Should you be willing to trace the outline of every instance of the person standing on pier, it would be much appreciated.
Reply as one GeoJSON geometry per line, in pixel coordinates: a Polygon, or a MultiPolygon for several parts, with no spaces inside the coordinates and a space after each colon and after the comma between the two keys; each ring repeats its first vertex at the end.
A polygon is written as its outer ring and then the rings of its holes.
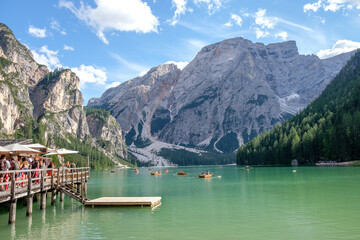
{"type": "MultiPolygon", "coordinates": [[[[5,155],[2,155],[0,159],[0,171],[5,171],[9,170],[6,162],[6,158],[5,155]]],[[[0,183],[5,182],[7,181],[8,173],[1,173],[0,176],[0,183]]],[[[0,191],[3,191],[4,190],[4,186],[2,184],[0,187],[0,191]]],[[[5,190],[7,189],[7,185],[5,185],[5,190]]]]}

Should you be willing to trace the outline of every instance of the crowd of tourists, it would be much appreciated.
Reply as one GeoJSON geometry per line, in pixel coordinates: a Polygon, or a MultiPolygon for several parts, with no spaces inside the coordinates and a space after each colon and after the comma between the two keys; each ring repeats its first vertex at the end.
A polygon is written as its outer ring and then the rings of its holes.
{"type": "MultiPolygon", "coordinates": [[[[54,168],[54,163],[50,160],[48,164],[47,161],[41,157],[30,155],[29,157],[13,156],[7,158],[4,154],[0,158],[0,183],[9,182],[11,181],[12,175],[5,171],[14,170],[29,170],[31,169],[54,168]]],[[[19,181],[28,179],[28,174],[31,173],[31,177],[35,179],[39,177],[39,171],[18,171],[14,173],[15,181],[19,181]]],[[[8,189],[9,184],[1,184],[0,189],[2,191],[8,189]]],[[[17,187],[20,187],[27,183],[25,181],[18,184],[17,183],[17,187]]],[[[51,170],[49,170],[47,174],[51,177],[51,170]]],[[[35,185],[39,180],[34,180],[35,185]]]]}

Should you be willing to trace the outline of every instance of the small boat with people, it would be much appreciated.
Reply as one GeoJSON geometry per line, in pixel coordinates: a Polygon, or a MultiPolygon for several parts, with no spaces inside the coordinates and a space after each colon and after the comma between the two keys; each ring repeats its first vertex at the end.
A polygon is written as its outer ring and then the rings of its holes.
{"type": "Polygon", "coordinates": [[[139,173],[139,171],[136,167],[134,170],[135,173],[139,173]]]}
{"type": "Polygon", "coordinates": [[[167,173],[168,173],[168,170],[166,169],[162,172],[167,173]]]}
{"type": "Polygon", "coordinates": [[[207,173],[203,173],[199,175],[199,178],[211,178],[213,174],[208,171],[205,172],[207,173]]]}
{"type": "Polygon", "coordinates": [[[187,175],[187,173],[182,171],[180,171],[176,173],[178,174],[176,175],[187,175]]]}
{"type": "Polygon", "coordinates": [[[161,171],[159,169],[158,171],[152,172],[151,171],[151,175],[161,175],[161,171]]]}

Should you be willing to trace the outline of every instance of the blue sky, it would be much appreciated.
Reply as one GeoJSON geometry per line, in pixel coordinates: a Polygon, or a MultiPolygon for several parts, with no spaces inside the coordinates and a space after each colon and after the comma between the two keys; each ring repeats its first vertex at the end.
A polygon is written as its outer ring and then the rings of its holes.
{"type": "Polygon", "coordinates": [[[181,67],[191,61],[203,46],[233,37],[243,37],[254,42],[270,43],[288,40],[295,40],[301,54],[317,54],[320,58],[325,58],[360,47],[360,0],[250,0],[86,0],[82,1],[60,0],[14,0],[8,1],[2,0],[0,4],[0,21],[10,27],[17,38],[31,50],[36,60],[52,69],[61,67],[70,68],[77,73],[81,81],[80,86],[86,103],[92,97],[99,97],[108,88],[144,73],[152,67],[171,61],[178,62],[181,67]]]}

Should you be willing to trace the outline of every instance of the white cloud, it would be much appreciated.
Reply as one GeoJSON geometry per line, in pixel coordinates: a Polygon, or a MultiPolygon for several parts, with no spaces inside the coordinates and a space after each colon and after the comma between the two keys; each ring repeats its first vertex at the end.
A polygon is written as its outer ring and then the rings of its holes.
{"type": "Polygon", "coordinates": [[[276,33],[275,36],[276,38],[280,38],[285,41],[285,39],[286,41],[288,36],[287,32],[283,31],[276,33]]]}
{"type": "Polygon", "coordinates": [[[62,35],[66,35],[66,31],[63,29],[61,27],[58,21],[54,20],[52,20],[50,24],[50,27],[55,30],[57,31],[62,35]]]}
{"type": "Polygon", "coordinates": [[[133,72],[137,72],[139,73],[149,69],[149,67],[145,66],[135,63],[129,61],[125,59],[119,55],[114,53],[112,53],[109,55],[113,58],[120,64],[127,69],[133,71],[133,72]]]}
{"type": "Polygon", "coordinates": [[[317,10],[321,7],[322,3],[322,0],[318,0],[320,1],[311,4],[309,3],[304,5],[303,8],[304,12],[312,11],[317,12],[317,10]]]}
{"type": "Polygon", "coordinates": [[[74,51],[74,48],[70,46],[64,44],[64,45],[63,49],[69,51],[74,51]]]}
{"type": "Polygon", "coordinates": [[[116,82],[112,82],[112,83],[106,85],[106,89],[112,88],[116,87],[122,83],[117,81],[116,82]]]}
{"type": "Polygon", "coordinates": [[[258,12],[255,13],[255,23],[261,27],[262,28],[268,28],[272,29],[277,23],[277,19],[275,18],[267,17],[266,14],[266,9],[259,9],[258,12]]]}
{"type": "Polygon", "coordinates": [[[318,1],[313,3],[309,3],[305,4],[303,8],[305,13],[306,12],[311,11],[316,12],[321,8],[325,11],[337,12],[338,11],[342,9],[347,10],[352,10],[355,5],[357,9],[360,9],[360,0],[320,0],[318,1]]]}
{"type": "Polygon", "coordinates": [[[176,25],[178,22],[180,18],[180,15],[184,15],[186,12],[187,11],[191,12],[194,11],[190,8],[188,8],[186,7],[187,3],[187,0],[172,0],[172,4],[176,9],[173,18],[170,20],[167,21],[170,22],[171,25],[176,25]]]}
{"type": "Polygon", "coordinates": [[[232,14],[230,19],[227,23],[223,24],[227,27],[229,27],[233,26],[233,22],[234,23],[239,26],[241,27],[242,25],[242,18],[239,16],[235,14],[232,14]]]}
{"type": "Polygon", "coordinates": [[[56,68],[61,68],[63,67],[59,60],[57,56],[58,52],[58,51],[49,50],[47,46],[43,46],[38,50],[33,50],[31,51],[34,57],[34,59],[37,63],[45,65],[51,70],[55,69],[56,68]]]}
{"type": "Polygon", "coordinates": [[[324,59],[332,57],[340,54],[343,53],[349,52],[360,48],[360,42],[356,42],[349,40],[339,40],[333,45],[331,49],[327,49],[321,50],[317,53],[317,55],[320,59],[324,59]]]}
{"type": "Polygon", "coordinates": [[[270,34],[268,31],[263,31],[258,28],[255,28],[256,38],[258,39],[266,37],[270,34]]]}
{"type": "Polygon", "coordinates": [[[46,28],[42,28],[44,29],[34,27],[31,25],[30,24],[28,31],[29,34],[35,37],[41,38],[45,38],[46,36],[46,28]]]}
{"type": "Polygon", "coordinates": [[[181,62],[169,61],[164,64],[174,64],[181,70],[182,70],[190,63],[186,61],[181,62]]]}
{"type": "Polygon", "coordinates": [[[214,13],[222,7],[223,7],[223,2],[225,2],[225,0],[194,0],[194,4],[198,6],[198,7],[205,6],[206,6],[210,15],[214,13]]]}
{"type": "Polygon", "coordinates": [[[86,83],[93,83],[101,85],[105,85],[107,80],[107,76],[106,71],[104,68],[100,68],[89,65],[90,66],[82,65],[79,67],[71,68],[72,71],[76,73],[80,80],[80,89],[84,88],[86,83]]]}
{"type": "Polygon", "coordinates": [[[194,49],[200,50],[202,48],[207,45],[208,45],[208,43],[204,41],[195,39],[187,39],[186,41],[187,45],[194,49]]]}
{"type": "Polygon", "coordinates": [[[93,8],[89,5],[87,5],[82,2],[79,8],[75,7],[71,1],[60,0],[59,6],[69,9],[77,18],[84,22],[95,30],[97,35],[103,42],[107,44],[109,43],[104,32],[113,30],[118,31],[134,31],[138,33],[144,33],[157,32],[157,27],[159,24],[158,18],[153,15],[149,6],[141,0],[128,0],[124,1],[112,0],[96,0],[96,8],[93,8]]]}

